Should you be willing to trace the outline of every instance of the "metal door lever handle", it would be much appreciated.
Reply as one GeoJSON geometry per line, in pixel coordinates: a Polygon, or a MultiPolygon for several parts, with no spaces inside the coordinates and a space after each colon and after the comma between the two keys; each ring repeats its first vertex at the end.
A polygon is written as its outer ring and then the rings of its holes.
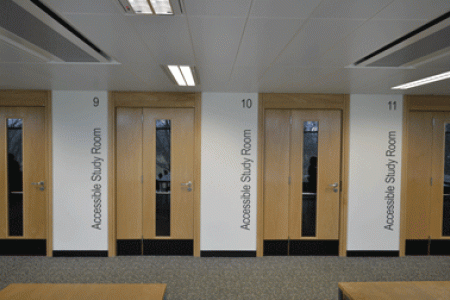
{"type": "Polygon", "coordinates": [[[188,188],[187,187],[188,192],[191,192],[192,190],[192,182],[190,181],[186,183],[181,183],[182,186],[187,186],[188,188]]]}
{"type": "Polygon", "coordinates": [[[339,184],[337,183],[333,183],[335,184],[329,184],[330,187],[338,187],[339,184]]]}
{"type": "Polygon", "coordinates": [[[44,186],[44,181],[39,181],[41,182],[33,182],[30,184],[35,185],[40,185],[39,190],[44,191],[45,187],[44,186]]]}

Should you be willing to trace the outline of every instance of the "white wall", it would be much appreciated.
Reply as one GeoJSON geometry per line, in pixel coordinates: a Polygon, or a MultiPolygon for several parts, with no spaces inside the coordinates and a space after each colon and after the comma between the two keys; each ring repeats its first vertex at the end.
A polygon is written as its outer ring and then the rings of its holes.
{"type": "Polygon", "coordinates": [[[107,214],[107,150],[108,146],[107,137],[107,92],[59,91],[52,92],[53,159],[53,250],[107,250],[107,228],[108,221],[107,214]],[[98,107],[94,107],[94,97],[100,101],[98,107]],[[94,145],[94,134],[99,144],[94,145]],[[102,173],[93,174],[96,169],[102,173]]]}
{"type": "Polygon", "coordinates": [[[201,132],[202,136],[201,155],[202,166],[201,171],[201,250],[215,250],[238,251],[247,250],[256,251],[256,224],[257,213],[256,209],[257,189],[257,128],[258,94],[254,93],[241,94],[235,93],[202,93],[202,121],[201,132]],[[243,153],[245,133],[250,137],[246,146],[249,150],[243,153]],[[252,104],[251,108],[243,107],[243,100],[251,99],[252,104]],[[245,169],[250,169],[250,175],[242,175],[245,169]],[[244,214],[249,212],[251,218],[247,217],[244,224],[244,214]]]}
{"type": "Polygon", "coordinates": [[[400,214],[401,167],[402,121],[403,101],[401,95],[350,95],[350,143],[349,184],[348,215],[348,250],[359,250],[363,251],[378,250],[399,250],[400,214]],[[387,153],[389,146],[396,151],[387,153]],[[385,177],[395,172],[395,176],[385,177]],[[396,106],[394,111],[394,101],[396,106]]]}

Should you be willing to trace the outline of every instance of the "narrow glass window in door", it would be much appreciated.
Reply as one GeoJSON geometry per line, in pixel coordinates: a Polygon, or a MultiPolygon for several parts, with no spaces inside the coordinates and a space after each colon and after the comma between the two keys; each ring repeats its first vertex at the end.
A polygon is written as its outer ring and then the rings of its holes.
{"type": "Polygon", "coordinates": [[[450,124],[445,124],[445,144],[444,173],[443,206],[443,221],[442,236],[450,236],[450,124]]]}
{"type": "Polygon", "coordinates": [[[170,236],[170,206],[171,198],[171,120],[156,120],[156,236],[170,236]]]}
{"type": "Polygon", "coordinates": [[[302,236],[307,237],[312,237],[316,235],[317,196],[317,189],[318,143],[318,135],[319,125],[317,121],[306,121],[304,124],[303,151],[303,184],[302,207],[302,236]]]}
{"type": "Polygon", "coordinates": [[[7,148],[8,156],[7,160],[8,182],[8,212],[9,236],[23,236],[23,169],[22,150],[23,146],[22,139],[22,133],[23,119],[7,119],[7,148]]]}

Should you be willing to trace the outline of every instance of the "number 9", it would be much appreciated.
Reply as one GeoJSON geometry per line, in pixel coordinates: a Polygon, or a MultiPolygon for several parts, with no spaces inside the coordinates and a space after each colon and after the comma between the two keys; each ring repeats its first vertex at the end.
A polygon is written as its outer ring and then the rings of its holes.
{"type": "Polygon", "coordinates": [[[99,99],[100,98],[96,97],[93,99],[93,103],[94,107],[98,107],[99,105],[99,99]]]}

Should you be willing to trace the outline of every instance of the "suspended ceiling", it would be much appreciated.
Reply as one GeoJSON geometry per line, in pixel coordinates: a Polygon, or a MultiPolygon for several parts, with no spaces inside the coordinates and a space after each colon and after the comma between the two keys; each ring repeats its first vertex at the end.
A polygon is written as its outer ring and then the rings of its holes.
{"type": "MultiPolygon", "coordinates": [[[[450,94],[450,80],[434,83],[404,91],[392,91],[390,87],[450,70],[450,56],[444,55],[440,58],[413,68],[348,68],[352,63],[447,12],[450,11],[450,1],[444,0],[262,0],[182,0],[183,14],[178,6],[178,1],[172,2],[177,13],[173,16],[126,15],[117,0],[40,0],[117,62],[113,64],[48,62],[10,45],[0,39],[0,89],[102,90],[143,91],[249,92],[388,94],[404,93],[413,94],[450,94]],[[160,66],[168,64],[186,64],[195,66],[201,84],[193,88],[176,87],[160,66]]],[[[19,4],[30,0],[13,0],[19,4]]]]}

